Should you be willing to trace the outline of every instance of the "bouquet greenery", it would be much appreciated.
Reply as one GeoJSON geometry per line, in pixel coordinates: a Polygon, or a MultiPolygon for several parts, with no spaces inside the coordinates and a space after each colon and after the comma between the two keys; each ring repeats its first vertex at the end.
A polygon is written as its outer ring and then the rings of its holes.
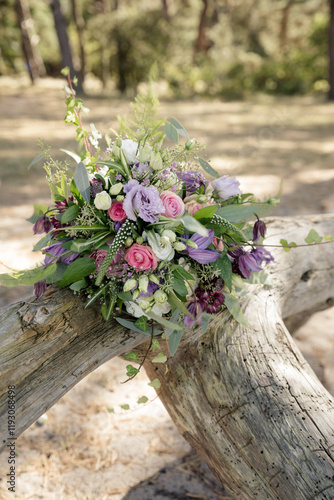
{"type": "Polygon", "coordinates": [[[76,96],[69,77],[66,100],[67,108],[65,122],[76,126],[77,138],[84,143],[84,151],[79,155],[66,151],[77,164],[73,175],[67,162],[53,161],[48,148],[37,159],[43,158],[53,202],[53,207],[35,206],[35,213],[30,219],[35,234],[45,234],[33,249],[44,254],[44,264],[33,269],[1,275],[0,284],[7,286],[15,284],[34,285],[35,295],[40,298],[48,286],[69,287],[74,293],[86,296],[86,307],[96,302],[101,303],[101,312],[106,321],[113,317],[127,328],[151,335],[161,333],[160,323],[168,340],[171,356],[175,353],[185,327],[200,323],[204,332],[211,316],[218,313],[221,308],[227,308],[237,321],[246,324],[239,305],[238,295],[243,292],[245,282],[266,283],[267,276],[261,267],[273,259],[262,243],[266,230],[265,223],[258,217],[267,213],[278,200],[272,199],[258,203],[251,194],[242,194],[238,180],[226,175],[220,176],[201,155],[204,146],[188,136],[183,126],[174,118],[163,120],[155,119],[157,100],[151,88],[137,97],[133,106],[134,119],[130,121],[119,119],[120,129],[113,141],[106,135],[106,147],[100,146],[102,137],[93,124],[89,133],[83,129],[80,113],[84,108],[83,101],[76,96]],[[162,147],[166,136],[173,146],[162,147]],[[130,320],[124,318],[124,312],[131,316],[130,320]],[[256,223],[245,222],[253,217],[256,223]]]}

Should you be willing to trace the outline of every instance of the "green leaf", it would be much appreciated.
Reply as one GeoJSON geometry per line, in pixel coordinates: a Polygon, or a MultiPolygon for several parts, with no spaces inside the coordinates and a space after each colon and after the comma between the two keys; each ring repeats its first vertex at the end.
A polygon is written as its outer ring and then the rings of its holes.
{"type": "Polygon", "coordinates": [[[137,404],[145,404],[148,400],[149,399],[145,396],[140,397],[137,401],[137,404]]]}
{"type": "Polygon", "coordinates": [[[104,294],[106,289],[107,289],[108,285],[107,283],[106,285],[105,285],[97,290],[90,298],[86,304],[85,303],[85,308],[89,307],[95,300],[104,294]]]}
{"type": "Polygon", "coordinates": [[[152,342],[151,349],[154,350],[160,349],[160,344],[158,340],[156,339],[152,339],[152,342]]]}
{"type": "Polygon", "coordinates": [[[49,232],[35,244],[33,248],[33,252],[40,251],[47,246],[52,238],[52,233],[49,232]]]}
{"type": "MultiPolygon", "coordinates": [[[[117,318],[115,318],[117,322],[126,328],[136,332],[139,333],[146,335],[151,336],[151,331],[145,332],[135,326],[134,322],[132,322],[123,318],[115,317],[117,318]]],[[[154,335],[157,335],[161,333],[161,330],[155,330],[154,328],[154,335]]]]}
{"type": "Polygon", "coordinates": [[[70,285],[70,284],[79,280],[93,273],[96,268],[96,264],[94,260],[89,257],[83,257],[75,260],[69,265],[62,278],[58,285],[60,287],[64,287],[70,285]]]}
{"type": "Polygon", "coordinates": [[[52,284],[57,283],[61,280],[68,266],[66,264],[60,263],[56,263],[56,269],[54,273],[46,279],[46,283],[48,284],[52,284]]]}
{"type": "Polygon", "coordinates": [[[129,352],[131,353],[126,354],[123,356],[126,360],[138,362],[138,363],[140,362],[139,358],[138,353],[134,352],[129,352]]]}
{"type": "MultiPolygon", "coordinates": [[[[129,410],[130,408],[129,404],[123,404],[125,405],[120,405],[120,407],[124,410],[129,410]]],[[[126,374],[129,376],[130,376],[128,373],[126,374]]]]}
{"type": "Polygon", "coordinates": [[[100,160],[101,161],[97,161],[96,164],[101,164],[109,167],[116,171],[122,175],[126,177],[126,172],[123,167],[123,166],[115,162],[100,160]]]}
{"type": "Polygon", "coordinates": [[[157,378],[148,383],[148,385],[156,389],[159,389],[161,387],[161,383],[159,379],[157,378]]]}
{"type": "Polygon", "coordinates": [[[147,323],[147,318],[146,316],[142,316],[136,320],[134,324],[135,324],[136,328],[137,327],[144,332],[145,332],[149,329],[149,325],[147,323]]]}
{"type": "Polygon", "coordinates": [[[180,331],[173,331],[173,332],[168,338],[169,348],[170,354],[172,357],[174,356],[176,352],[184,331],[182,327],[182,330],[180,331]]]}
{"type": "Polygon", "coordinates": [[[34,268],[29,270],[25,270],[2,274],[0,274],[0,285],[7,287],[22,285],[20,286],[31,286],[40,281],[46,280],[49,277],[56,271],[56,264],[54,263],[46,267],[42,266],[34,268]]]}
{"type": "MultiPolygon", "coordinates": [[[[176,309],[172,315],[171,320],[172,323],[177,323],[179,319],[181,312],[179,309],[176,309]]],[[[170,335],[176,330],[168,328],[165,331],[165,336],[166,338],[170,337],[170,335]]],[[[188,314],[188,311],[187,312],[188,314]]]]}
{"type": "Polygon", "coordinates": [[[159,323],[167,328],[173,329],[176,330],[182,330],[183,328],[182,326],[176,323],[173,323],[158,315],[151,311],[147,313],[147,316],[153,319],[158,323],[159,323]]]}
{"type": "Polygon", "coordinates": [[[164,131],[167,137],[173,142],[177,144],[179,140],[177,128],[171,123],[166,121],[164,127],[164,131]]]}
{"type": "Polygon", "coordinates": [[[168,295],[168,301],[170,304],[171,305],[175,307],[179,310],[185,314],[189,314],[189,312],[184,303],[176,297],[174,293],[170,292],[168,295]]]}
{"type": "Polygon", "coordinates": [[[194,218],[200,221],[200,220],[205,219],[211,219],[217,210],[219,206],[220,205],[212,205],[200,209],[194,214],[193,215],[194,218]]]}
{"type": "Polygon", "coordinates": [[[206,313],[202,313],[201,316],[201,328],[203,333],[206,333],[208,327],[212,316],[211,315],[206,313]]]}
{"type": "Polygon", "coordinates": [[[160,352],[157,356],[152,359],[152,362],[155,363],[165,363],[167,361],[167,357],[165,353],[161,352],[160,352]]]}
{"type": "Polygon", "coordinates": [[[295,242],[293,242],[287,243],[289,242],[285,239],[281,239],[280,242],[281,246],[282,244],[283,249],[285,252],[289,252],[291,249],[292,248],[297,246],[295,242]]]}
{"type": "Polygon", "coordinates": [[[268,203],[251,203],[250,205],[242,204],[234,204],[226,206],[221,208],[216,211],[216,215],[219,215],[231,222],[237,222],[244,221],[250,218],[254,218],[256,213],[259,217],[268,215],[271,212],[275,205],[268,203]]]}
{"type": "Polygon", "coordinates": [[[178,133],[184,137],[184,138],[189,139],[189,136],[187,132],[183,126],[174,118],[173,117],[169,119],[170,123],[176,128],[178,133]]]}
{"type": "Polygon", "coordinates": [[[213,177],[218,178],[219,178],[219,175],[211,166],[207,161],[201,158],[198,158],[198,160],[201,166],[206,173],[213,177]]]}
{"type": "Polygon", "coordinates": [[[305,239],[304,241],[308,244],[316,243],[320,243],[321,242],[323,238],[313,229],[311,229],[308,235],[305,239]]]}
{"type": "Polygon", "coordinates": [[[72,179],[70,187],[71,191],[73,195],[77,201],[80,207],[82,207],[84,204],[84,200],[79,192],[79,191],[75,184],[74,179],[72,179]]]}
{"type": "Polygon", "coordinates": [[[45,155],[43,152],[42,154],[41,154],[34,158],[28,166],[28,170],[33,166],[39,162],[45,155]]]}
{"type": "Polygon", "coordinates": [[[132,296],[131,292],[118,292],[117,296],[123,301],[132,301],[132,296]]]}
{"type": "Polygon", "coordinates": [[[192,216],[188,215],[182,215],[184,216],[178,219],[176,219],[181,221],[186,229],[191,232],[193,233],[197,233],[202,236],[204,237],[208,237],[208,230],[197,220],[192,216]]]}
{"type": "Polygon", "coordinates": [[[140,370],[136,368],[132,365],[128,365],[126,366],[127,372],[128,373],[126,373],[128,377],[133,377],[138,374],[140,370]]]}
{"type": "Polygon", "coordinates": [[[64,199],[68,200],[69,195],[68,190],[67,178],[65,174],[62,171],[61,178],[61,191],[64,198],[64,199]]]}
{"type": "Polygon", "coordinates": [[[268,286],[272,286],[274,283],[271,276],[264,270],[257,272],[252,272],[251,277],[248,279],[243,280],[251,284],[260,284],[268,286]]]}
{"type": "Polygon", "coordinates": [[[77,217],[79,210],[79,206],[75,204],[73,205],[72,205],[68,208],[66,210],[62,215],[61,219],[61,223],[64,224],[68,223],[72,221],[77,217]]]}
{"type": "Polygon", "coordinates": [[[77,166],[75,171],[74,178],[75,183],[77,188],[79,192],[82,197],[86,202],[88,205],[90,202],[90,185],[87,171],[85,166],[81,161],[77,166]]]}
{"type": "Polygon", "coordinates": [[[190,281],[194,281],[195,278],[189,273],[180,265],[176,265],[175,267],[174,274],[177,278],[182,279],[184,279],[190,281]]]}
{"type": "Polygon", "coordinates": [[[174,275],[173,286],[173,290],[179,295],[184,297],[186,296],[188,292],[185,284],[183,279],[179,279],[175,277],[175,273],[174,275]]]}
{"type": "Polygon", "coordinates": [[[225,293],[225,299],[224,303],[227,308],[235,320],[239,323],[248,328],[249,328],[249,326],[242,312],[239,302],[237,298],[229,294],[225,293]]]}
{"type": "Polygon", "coordinates": [[[220,273],[221,278],[225,281],[224,282],[230,291],[231,291],[232,287],[232,265],[227,255],[226,254],[215,261],[215,262],[211,264],[214,268],[218,268],[220,273]]]}
{"type": "Polygon", "coordinates": [[[85,279],[81,279],[81,280],[75,282],[71,284],[69,288],[74,291],[78,291],[82,290],[82,289],[87,287],[87,281],[85,279]]]}
{"type": "Polygon", "coordinates": [[[63,76],[68,76],[70,73],[70,68],[67,66],[65,66],[65,67],[60,70],[62,71],[60,71],[63,76]]]}
{"type": "Polygon", "coordinates": [[[49,207],[45,205],[39,204],[33,204],[34,212],[32,216],[25,220],[32,223],[33,224],[49,210],[49,207]]]}
{"type": "Polygon", "coordinates": [[[73,158],[77,163],[77,164],[80,163],[81,159],[80,156],[70,151],[63,149],[61,149],[59,150],[67,154],[73,158]]]}

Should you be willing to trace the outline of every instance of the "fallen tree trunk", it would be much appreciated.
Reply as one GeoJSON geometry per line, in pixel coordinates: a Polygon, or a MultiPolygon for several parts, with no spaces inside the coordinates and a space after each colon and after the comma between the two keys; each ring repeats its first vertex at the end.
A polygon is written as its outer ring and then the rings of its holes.
{"type": "MultiPolygon", "coordinates": [[[[228,490],[239,499],[332,499],[334,495],[334,403],[298,350],[285,327],[282,318],[292,318],[304,311],[325,309],[334,303],[334,243],[325,245],[298,248],[286,254],[281,250],[275,251],[276,261],[270,266],[274,287],[257,287],[251,296],[244,298],[243,308],[251,328],[247,329],[233,321],[228,313],[221,313],[212,321],[204,336],[198,328],[187,331],[172,362],[172,368],[160,397],[182,434],[199,453],[228,490]]],[[[17,304],[2,313],[0,332],[0,427],[4,445],[7,438],[7,385],[15,385],[17,413],[16,437],[89,372],[115,355],[121,355],[146,341],[147,337],[124,330],[115,322],[106,323],[101,320],[97,309],[83,309],[81,301],[67,291],[57,291],[45,298],[17,304]]],[[[297,219],[270,219],[268,243],[276,243],[283,236],[289,241],[301,242],[312,225],[320,234],[334,234],[334,216],[319,216],[297,219]]],[[[147,360],[145,366],[150,378],[164,378],[163,369],[147,360]]]]}

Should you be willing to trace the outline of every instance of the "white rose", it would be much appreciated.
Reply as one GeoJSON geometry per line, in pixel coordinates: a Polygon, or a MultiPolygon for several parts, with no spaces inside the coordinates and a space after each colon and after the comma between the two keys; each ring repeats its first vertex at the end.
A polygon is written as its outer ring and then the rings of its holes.
{"type": "Polygon", "coordinates": [[[160,316],[161,316],[170,312],[171,308],[170,304],[167,302],[163,302],[165,303],[157,303],[153,306],[152,311],[154,313],[160,316]]]}
{"type": "Polygon", "coordinates": [[[123,188],[123,184],[119,182],[115,184],[110,187],[109,192],[112,195],[118,195],[122,189],[123,188]]]}
{"type": "Polygon", "coordinates": [[[159,260],[169,260],[173,259],[175,252],[171,245],[170,241],[165,242],[161,241],[161,236],[157,233],[155,233],[155,237],[153,237],[150,232],[147,236],[148,243],[159,260]]]}
{"type": "Polygon", "coordinates": [[[110,195],[105,191],[103,191],[101,192],[96,194],[94,201],[94,203],[97,209],[106,210],[108,210],[110,208],[112,203],[110,195]]]}
{"type": "Polygon", "coordinates": [[[166,294],[166,293],[159,289],[153,294],[154,299],[156,303],[161,304],[166,302],[168,298],[166,294]]]}
{"type": "Polygon", "coordinates": [[[137,143],[129,139],[124,139],[126,140],[122,140],[122,145],[121,147],[124,153],[124,155],[128,164],[133,164],[137,162],[138,160],[137,156],[136,156],[138,145],[137,143]]]}
{"type": "Polygon", "coordinates": [[[129,314],[137,318],[141,317],[142,316],[146,316],[143,311],[139,306],[139,305],[134,302],[130,301],[125,301],[124,303],[127,311],[128,313],[129,314]]]}

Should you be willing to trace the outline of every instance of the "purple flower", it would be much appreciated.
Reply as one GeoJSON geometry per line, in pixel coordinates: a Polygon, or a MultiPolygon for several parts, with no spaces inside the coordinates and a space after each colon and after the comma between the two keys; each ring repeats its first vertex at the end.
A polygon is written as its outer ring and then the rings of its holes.
{"type": "Polygon", "coordinates": [[[128,218],[134,221],[138,220],[135,211],[136,211],[139,217],[145,221],[153,223],[158,221],[157,215],[164,213],[165,209],[163,204],[160,198],[158,189],[153,186],[142,186],[136,179],[131,179],[124,187],[124,189],[126,196],[123,202],[123,208],[128,218]]]}
{"type": "Polygon", "coordinates": [[[44,280],[39,282],[38,282],[34,284],[34,295],[38,298],[40,298],[46,290],[46,281],[44,280]]]}
{"type": "Polygon", "coordinates": [[[140,162],[132,166],[132,173],[134,177],[139,179],[143,177],[147,174],[152,172],[152,168],[150,166],[148,162],[140,162]]]}
{"type": "Polygon", "coordinates": [[[187,308],[190,314],[191,315],[185,315],[184,318],[184,322],[185,326],[189,328],[192,327],[197,321],[197,324],[201,324],[201,316],[202,310],[200,304],[196,302],[191,302],[188,306],[187,308]]]}
{"type": "Polygon", "coordinates": [[[138,298],[142,298],[151,297],[155,291],[159,289],[159,285],[151,281],[149,281],[148,285],[147,292],[140,292],[138,298]]]}
{"type": "Polygon", "coordinates": [[[103,191],[104,187],[103,188],[103,183],[101,179],[93,179],[90,184],[90,196],[91,198],[95,198],[97,194],[103,191]]]}
{"type": "Polygon", "coordinates": [[[264,238],[265,236],[266,230],[266,226],[265,222],[261,220],[258,217],[258,219],[255,223],[253,229],[253,240],[254,242],[258,241],[260,237],[264,238]]]}
{"type": "Polygon", "coordinates": [[[64,241],[59,241],[54,243],[48,247],[43,250],[43,253],[51,254],[45,256],[45,266],[47,266],[51,263],[57,262],[60,263],[69,264],[75,260],[79,255],[79,253],[73,252],[64,256],[61,255],[69,251],[61,246],[64,241]]]}
{"type": "Polygon", "coordinates": [[[184,183],[186,187],[186,195],[188,196],[197,190],[202,186],[204,186],[204,192],[205,192],[208,185],[208,181],[205,178],[201,172],[191,171],[192,170],[184,172],[181,176],[181,179],[184,183]]]}
{"type": "Polygon", "coordinates": [[[34,234],[42,234],[43,232],[47,233],[51,230],[53,226],[50,220],[44,215],[38,219],[34,224],[33,226],[33,230],[34,234]]]}
{"type": "Polygon", "coordinates": [[[117,233],[121,227],[122,227],[123,223],[124,222],[114,222],[113,224],[113,228],[117,233]]]}
{"type": "Polygon", "coordinates": [[[262,270],[261,265],[260,265],[252,254],[245,251],[243,251],[243,253],[239,256],[238,261],[239,268],[244,278],[250,278],[253,271],[254,272],[260,271],[262,270]]]}
{"type": "Polygon", "coordinates": [[[225,175],[211,182],[212,186],[217,193],[220,199],[224,201],[234,196],[240,195],[241,191],[239,187],[240,184],[235,177],[228,178],[228,175],[225,175]]]}
{"type": "Polygon", "coordinates": [[[200,236],[198,233],[194,233],[190,239],[197,245],[197,250],[187,245],[187,249],[186,250],[189,256],[193,259],[202,264],[207,264],[211,262],[215,262],[220,256],[218,252],[214,250],[208,249],[206,248],[212,243],[214,236],[214,230],[210,228],[209,232],[209,236],[207,237],[200,236]]]}
{"type": "Polygon", "coordinates": [[[210,314],[214,314],[218,312],[221,305],[225,302],[225,297],[222,291],[224,287],[224,282],[221,278],[215,277],[209,282],[203,283],[197,287],[195,291],[195,295],[202,311],[208,312],[210,314]]]}
{"type": "Polygon", "coordinates": [[[255,247],[257,248],[251,250],[251,254],[254,258],[258,264],[262,264],[263,260],[264,261],[267,263],[274,260],[274,258],[269,251],[262,247],[255,247]]]}

